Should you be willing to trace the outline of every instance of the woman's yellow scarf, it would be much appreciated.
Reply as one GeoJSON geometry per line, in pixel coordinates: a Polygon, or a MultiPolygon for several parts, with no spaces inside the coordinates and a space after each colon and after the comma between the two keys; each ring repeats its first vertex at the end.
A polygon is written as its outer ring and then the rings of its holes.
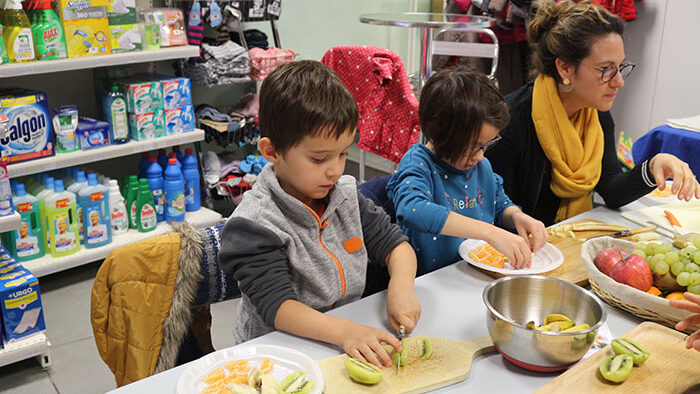
{"type": "Polygon", "coordinates": [[[592,209],[592,191],[597,184],[601,174],[604,139],[602,128],[599,121],[597,110],[593,108],[584,108],[578,111],[569,119],[558,94],[556,81],[551,77],[540,74],[534,84],[532,108],[532,117],[539,142],[552,165],[552,177],[550,188],[561,200],[555,220],[557,222],[592,209]]]}

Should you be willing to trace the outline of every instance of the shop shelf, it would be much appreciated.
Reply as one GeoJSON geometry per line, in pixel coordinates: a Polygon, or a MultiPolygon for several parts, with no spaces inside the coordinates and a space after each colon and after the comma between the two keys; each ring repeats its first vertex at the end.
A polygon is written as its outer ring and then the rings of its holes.
{"type": "Polygon", "coordinates": [[[84,57],[63,59],[59,60],[38,61],[23,63],[15,63],[0,66],[0,78],[41,74],[82,69],[157,61],[194,57],[199,56],[199,46],[185,45],[187,46],[172,47],[149,51],[148,50],[84,57]]]}
{"type": "MultiPolygon", "coordinates": [[[[147,233],[141,233],[136,230],[130,230],[126,233],[113,236],[112,243],[101,247],[89,249],[83,246],[79,252],[68,256],[60,257],[54,257],[48,254],[39,259],[22,262],[23,266],[31,271],[36,277],[40,277],[99,260],[103,259],[108,256],[111,251],[118,248],[141,240],[160,235],[166,234],[172,231],[170,225],[165,222],[160,222],[155,230],[147,233]]],[[[200,228],[215,225],[223,218],[220,213],[202,207],[199,211],[186,213],[186,221],[195,227],[200,228]]]]}
{"type": "Polygon", "coordinates": [[[17,340],[5,345],[5,348],[0,350],[0,367],[26,359],[35,356],[40,356],[40,363],[44,369],[50,368],[50,360],[49,351],[50,343],[43,331],[17,340]]]}
{"type": "Polygon", "coordinates": [[[0,233],[14,230],[19,229],[21,223],[21,219],[20,215],[16,212],[15,212],[10,215],[4,216],[0,216],[0,233]]]}
{"type": "Polygon", "coordinates": [[[139,153],[147,151],[151,151],[171,146],[201,141],[204,140],[204,131],[200,129],[196,129],[192,132],[163,137],[145,141],[133,141],[123,144],[115,145],[84,151],[78,151],[70,153],[57,154],[53,156],[24,162],[8,164],[8,173],[11,178],[68,167],[139,153]]]}

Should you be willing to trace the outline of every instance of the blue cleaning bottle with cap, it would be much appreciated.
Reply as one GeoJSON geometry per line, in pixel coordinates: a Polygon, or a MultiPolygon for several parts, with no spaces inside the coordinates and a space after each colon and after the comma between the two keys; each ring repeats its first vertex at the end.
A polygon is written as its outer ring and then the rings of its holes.
{"type": "Polygon", "coordinates": [[[109,203],[108,198],[109,192],[108,188],[103,185],[99,184],[96,174],[90,173],[88,176],[88,183],[86,187],[81,188],[78,194],[78,200],[82,209],[83,227],[83,234],[84,244],[86,248],[93,248],[103,246],[112,242],[109,203]]]}
{"type": "Polygon", "coordinates": [[[163,171],[155,157],[150,157],[150,164],[147,171],[147,177],[149,188],[153,196],[155,208],[157,215],[157,221],[161,222],[165,220],[165,214],[164,209],[165,205],[164,184],[163,171]]]}
{"type": "Polygon", "coordinates": [[[177,166],[177,162],[176,158],[170,158],[165,173],[164,192],[165,190],[165,220],[169,222],[171,221],[175,221],[179,222],[184,221],[185,213],[185,195],[184,184],[181,172],[177,166]]]}
{"type": "Polygon", "coordinates": [[[164,172],[167,167],[169,158],[167,153],[165,149],[159,149],[157,157],[158,164],[159,164],[164,172]]]}
{"type": "Polygon", "coordinates": [[[197,164],[197,160],[193,154],[191,148],[187,148],[183,160],[183,177],[185,182],[186,200],[186,211],[190,212],[199,210],[201,206],[200,185],[200,177],[197,164]]]}
{"type": "Polygon", "coordinates": [[[141,158],[139,162],[138,171],[138,178],[146,178],[148,169],[151,163],[150,159],[149,154],[148,152],[144,152],[141,154],[141,158]]]}
{"type": "Polygon", "coordinates": [[[2,243],[9,249],[11,254],[20,262],[33,260],[44,256],[46,243],[41,228],[41,217],[37,198],[26,192],[23,182],[15,184],[15,195],[13,199],[15,207],[21,218],[20,229],[8,232],[2,234],[2,243]]]}
{"type": "Polygon", "coordinates": [[[176,154],[176,157],[179,163],[182,164],[183,164],[184,155],[183,154],[181,150],[179,145],[176,145],[172,147],[172,152],[176,154]]]}

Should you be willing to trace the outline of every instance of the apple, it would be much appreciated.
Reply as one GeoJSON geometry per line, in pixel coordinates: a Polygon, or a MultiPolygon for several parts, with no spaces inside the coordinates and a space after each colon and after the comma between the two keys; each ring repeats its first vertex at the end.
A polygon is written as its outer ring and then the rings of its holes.
{"type": "Polygon", "coordinates": [[[634,254],[625,254],[621,261],[614,265],[610,272],[610,277],[620,283],[626,284],[644,292],[650,289],[653,284],[653,276],[650,267],[644,258],[634,254]]]}
{"type": "Polygon", "coordinates": [[[615,247],[609,247],[600,251],[595,258],[594,261],[595,266],[603,273],[608,276],[610,275],[610,271],[618,262],[622,260],[623,256],[627,254],[625,250],[615,247]]]}

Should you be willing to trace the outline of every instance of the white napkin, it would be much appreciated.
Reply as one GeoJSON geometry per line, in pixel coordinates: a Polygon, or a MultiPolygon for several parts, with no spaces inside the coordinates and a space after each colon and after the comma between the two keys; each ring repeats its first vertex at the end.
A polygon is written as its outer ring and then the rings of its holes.
{"type": "Polygon", "coordinates": [[[678,128],[686,129],[700,132],[700,115],[685,118],[669,119],[667,120],[667,124],[673,127],[678,128]]]}

